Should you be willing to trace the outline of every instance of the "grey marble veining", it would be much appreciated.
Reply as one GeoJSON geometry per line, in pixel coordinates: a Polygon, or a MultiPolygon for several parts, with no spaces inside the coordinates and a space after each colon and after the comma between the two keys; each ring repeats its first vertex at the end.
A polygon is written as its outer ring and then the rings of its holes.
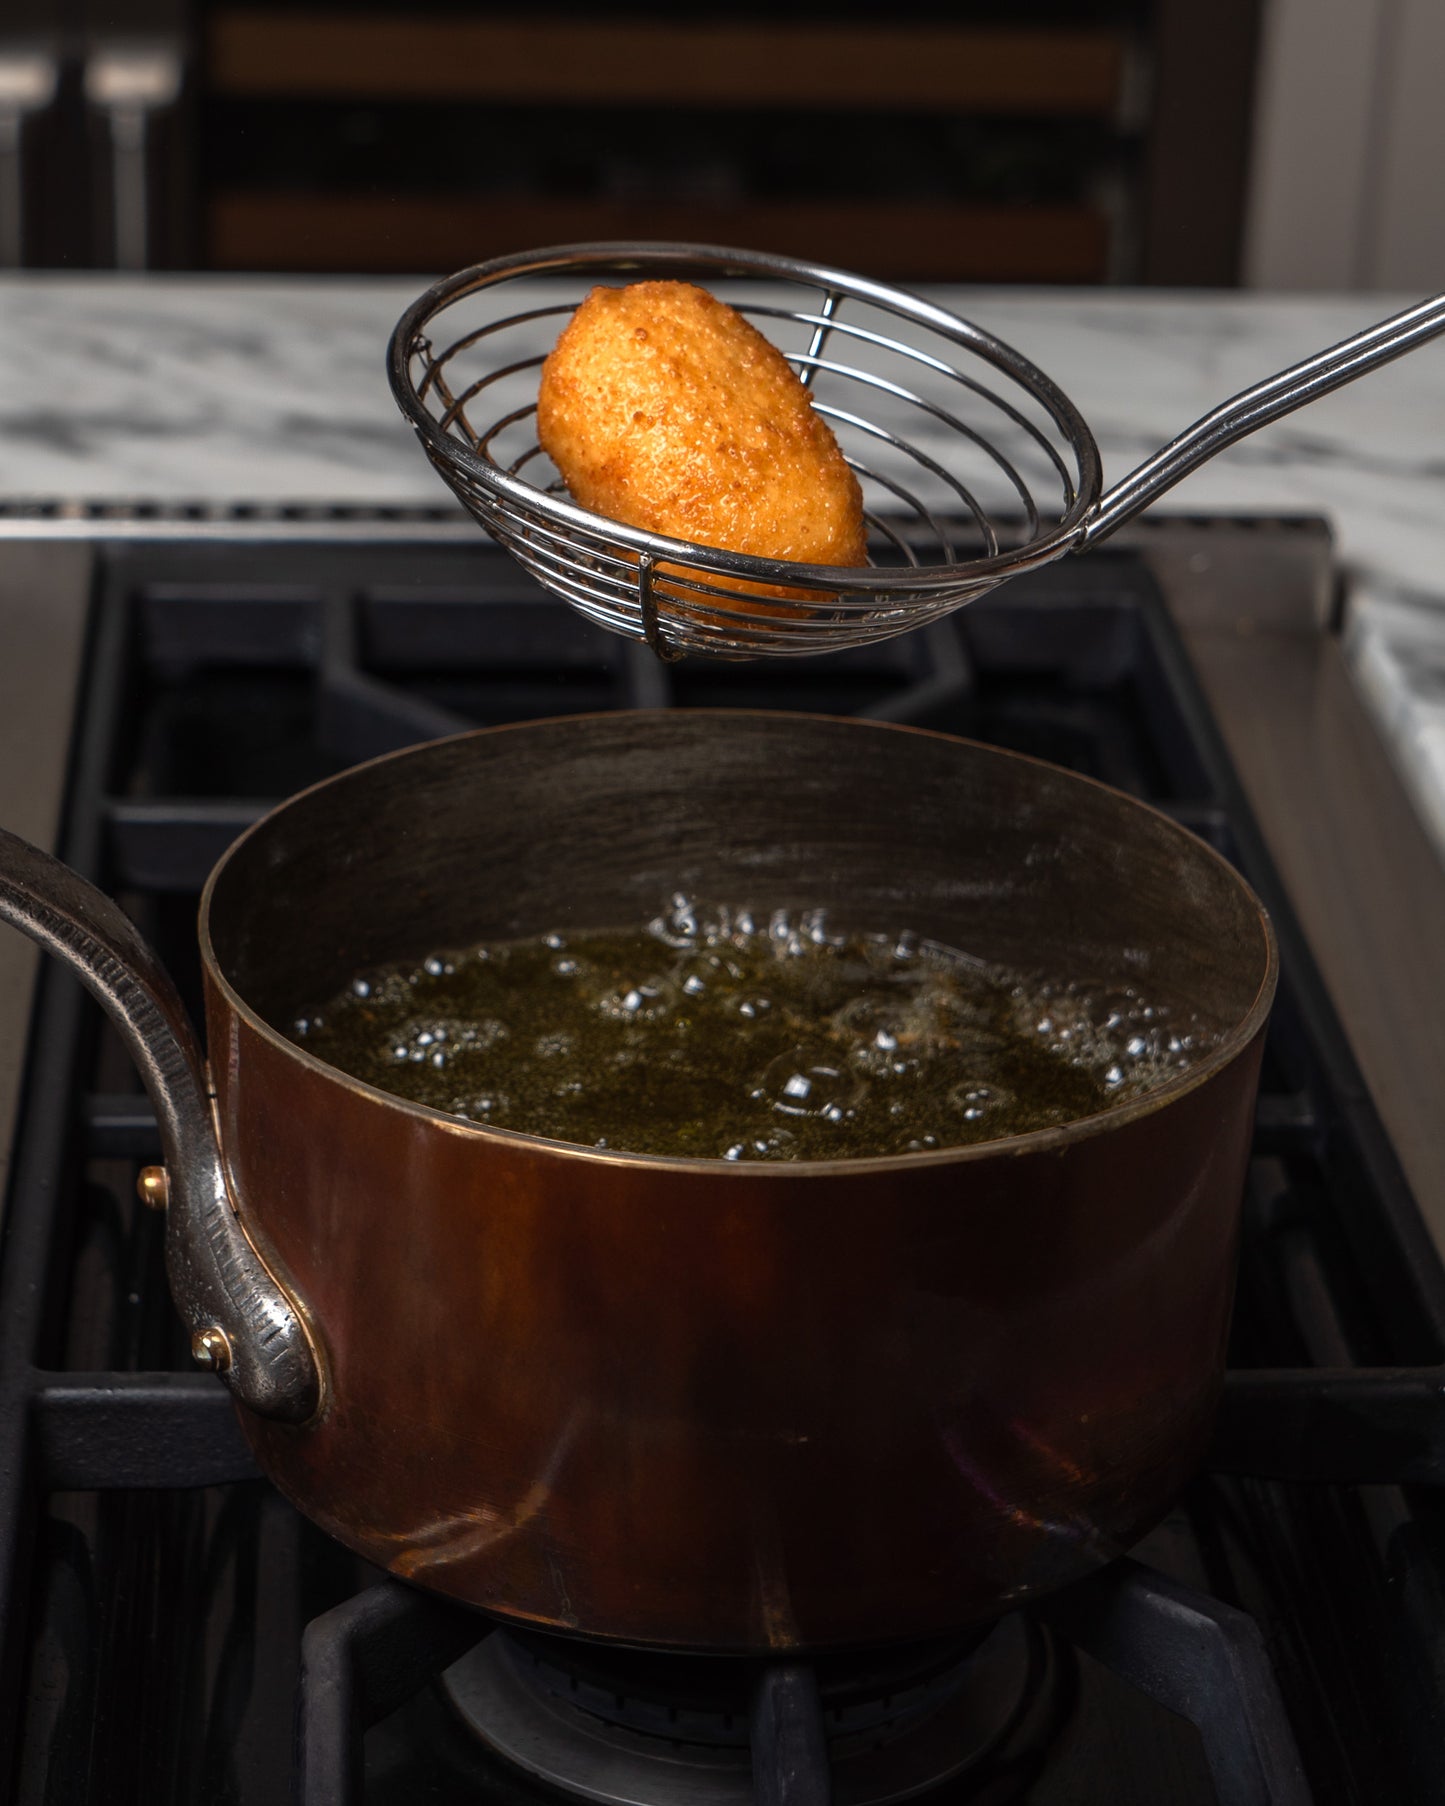
{"type": "MultiPolygon", "coordinates": [[[[17,275],[0,279],[0,498],[19,499],[395,503],[441,502],[446,494],[394,408],[382,364],[391,325],[424,281],[17,275]]],[[[1318,513],[1332,520],[1351,594],[1347,644],[1362,686],[1426,815],[1445,848],[1445,341],[1440,341],[1268,428],[1189,477],[1156,507],[1187,512],[1318,513]]],[[[930,294],[1013,344],[1051,376],[1080,409],[1100,442],[1107,482],[1116,481],[1181,429],[1239,389],[1362,328],[1411,299],[940,289],[930,294]]]]}
{"type": "Polygon", "coordinates": [[[176,500],[390,501],[435,499],[436,480],[418,456],[387,392],[381,363],[389,325],[409,295],[409,285],[186,279],[9,279],[0,284],[0,493],[12,497],[114,498],[176,500]]]}

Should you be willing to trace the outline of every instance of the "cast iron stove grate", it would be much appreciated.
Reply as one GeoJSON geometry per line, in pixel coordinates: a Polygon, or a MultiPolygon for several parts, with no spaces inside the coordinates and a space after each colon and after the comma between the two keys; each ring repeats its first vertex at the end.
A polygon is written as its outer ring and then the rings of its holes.
{"type": "MultiPolygon", "coordinates": [[[[100,547],[93,636],[62,854],[126,900],[196,1001],[194,899],[215,856],[271,800],[357,759],[461,726],[589,709],[729,704],[862,713],[975,735],[1088,772],[1161,804],[1239,861],[1275,913],[1285,962],[1252,1161],[1233,1370],[1211,1471],[1140,1551],[1042,1608],[1035,1622],[1069,1675],[1051,1742],[944,1790],[948,1798],[1291,1805],[1442,1798],[1445,1580],[1433,1492],[1445,1474],[1441,1403],[1445,1281],[1248,816],[1153,583],[1137,557],[1114,553],[1045,572],[922,633],[792,668],[665,667],[539,595],[490,547],[167,544],[133,541],[100,547]]],[[[544,1798],[534,1781],[482,1756],[432,1684],[486,1629],[478,1617],[376,1575],[322,1537],[257,1478],[220,1384],[191,1371],[164,1292],[157,1222],[133,1203],[135,1166],[158,1155],[151,1115],[104,1023],[64,973],[43,971],[0,1267],[0,1650],[6,1779],[23,1802],[348,1802],[544,1798]]],[[[749,1706],[757,1797],[810,1804],[828,1797],[823,1721],[808,1664],[758,1669],[749,1706]]]]}

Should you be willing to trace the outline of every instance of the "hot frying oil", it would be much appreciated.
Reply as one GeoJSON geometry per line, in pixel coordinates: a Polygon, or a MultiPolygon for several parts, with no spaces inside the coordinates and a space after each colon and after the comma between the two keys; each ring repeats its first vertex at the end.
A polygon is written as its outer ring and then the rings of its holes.
{"type": "Polygon", "coordinates": [[[823,1159],[893,1154],[990,1140],[1083,1118],[1150,1087],[1196,1059],[1213,1038],[1133,990],[1012,972],[908,934],[835,934],[822,911],[765,916],[677,899],[648,928],[560,933],[469,948],[370,972],[293,1027],[293,1038],[322,1060],[378,1088],[469,1120],[615,1151],[733,1160],[823,1159]]]}

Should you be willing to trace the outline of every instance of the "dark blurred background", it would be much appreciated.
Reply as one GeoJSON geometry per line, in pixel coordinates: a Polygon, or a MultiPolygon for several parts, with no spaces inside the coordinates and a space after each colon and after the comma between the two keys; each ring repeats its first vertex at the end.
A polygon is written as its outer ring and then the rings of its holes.
{"type": "Polygon", "coordinates": [[[525,246],[588,238],[694,238],[790,252],[896,279],[1230,285],[1239,272],[1261,0],[1041,0],[945,5],[912,0],[686,7],[633,0],[623,10],[543,0],[505,6],[369,0],[322,6],[201,0],[0,0],[0,265],[374,273],[442,271],[525,246]]]}

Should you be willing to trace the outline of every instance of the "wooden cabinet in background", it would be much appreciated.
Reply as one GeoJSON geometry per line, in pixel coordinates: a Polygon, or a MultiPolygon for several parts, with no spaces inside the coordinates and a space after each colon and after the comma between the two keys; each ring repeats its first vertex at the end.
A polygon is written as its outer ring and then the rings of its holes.
{"type": "MultiPolygon", "coordinates": [[[[615,237],[707,239],[838,262],[890,279],[1092,283],[1136,279],[1230,280],[1234,250],[1205,219],[1224,216],[1223,238],[1237,237],[1237,197],[1211,209],[1196,192],[1232,153],[1176,145],[1168,127],[1183,105],[1156,51],[1173,44],[1178,72],[1194,57],[1183,0],[1032,6],[1021,24],[1001,23],[988,8],[837,7],[806,17],[802,7],[677,20],[676,12],[531,16],[497,7],[410,16],[398,10],[304,12],[218,4],[204,15],[203,81],[210,129],[201,228],[206,263],[218,268],[405,271],[448,268],[528,244],[615,237]],[[1163,162],[1201,224],[1171,237],[1187,253],[1172,273],[1166,253],[1175,217],[1156,197],[1152,171],[1163,162]]],[[[1247,127],[1248,59],[1256,0],[1224,0],[1211,10],[1211,42],[1245,52],[1236,125],[1247,127]]]]}
{"type": "Polygon", "coordinates": [[[366,273],[440,271],[528,245],[600,238],[700,239],[789,253],[904,281],[1227,284],[1238,274],[1260,0],[749,0],[683,9],[670,0],[632,0],[624,10],[550,0],[545,11],[464,0],[309,0],[10,0],[25,16],[0,20],[0,69],[42,53],[55,63],[54,100],[42,113],[8,124],[0,95],[0,190],[21,196],[22,220],[0,233],[26,263],[366,273]],[[161,63],[181,73],[173,91],[147,85],[143,107],[100,78],[110,66],[133,73],[161,63]]]}
{"type": "Polygon", "coordinates": [[[347,16],[221,9],[210,20],[205,69],[209,92],[233,105],[309,105],[317,119],[352,106],[376,119],[388,108],[407,109],[376,129],[417,130],[416,103],[465,115],[474,134],[471,158],[428,121],[437,146],[429,183],[425,149],[405,146],[406,174],[339,189],[284,178],[265,185],[229,180],[212,192],[205,221],[210,262],[221,268],[436,269],[529,244],[635,237],[726,242],[855,266],[885,278],[1099,282],[1110,269],[1110,220],[1093,197],[1046,192],[1036,199],[970,193],[952,165],[945,131],[933,156],[917,120],[989,117],[1017,122],[1090,122],[1108,132],[1120,112],[1130,47],[1120,30],[745,20],[680,24],[658,19],[347,16]],[[544,139],[562,133],[580,137],[572,180],[551,178],[545,144],[530,171],[524,158],[500,159],[496,139],[503,134],[544,139]],[[866,170],[848,180],[847,160],[896,156],[902,118],[913,124],[915,181],[901,168],[891,194],[866,170]],[[801,119],[814,138],[813,157],[769,155],[801,119]],[[697,157],[700,115],[709,154],[697,157]]]}

